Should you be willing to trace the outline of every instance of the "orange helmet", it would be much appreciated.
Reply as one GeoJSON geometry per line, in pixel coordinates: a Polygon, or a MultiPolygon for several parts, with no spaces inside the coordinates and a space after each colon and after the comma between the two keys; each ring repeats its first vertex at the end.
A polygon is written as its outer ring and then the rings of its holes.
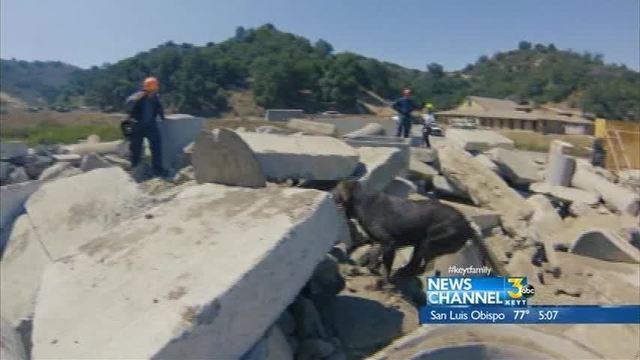
{"type": "Polygon", "coordinates": [[[159,88],[159,84],[158,80],[154,77],[147,77],[143,82],[143,89],[148,92],[154,92],[158,90],[159,88]]]}
{"type": "Polygon", "coordinates": [[[403,95],[406,96],[411,96],[412,94],[412,93],[411,89],[407,88],[406,87],[403,91],[403,95]]]}

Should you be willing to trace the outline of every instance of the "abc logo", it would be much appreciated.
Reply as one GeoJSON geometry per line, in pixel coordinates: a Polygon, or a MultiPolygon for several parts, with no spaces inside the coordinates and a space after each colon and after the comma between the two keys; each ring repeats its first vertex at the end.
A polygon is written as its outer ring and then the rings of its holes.
{"type": "Polygon", "coordinates": [[[521,294],[526,298],[530,298],[530,297],[534,296],[535,292],[535,288],[530,284],[526,284],[528,285],[523,286],[521,290],[521,294]]]}

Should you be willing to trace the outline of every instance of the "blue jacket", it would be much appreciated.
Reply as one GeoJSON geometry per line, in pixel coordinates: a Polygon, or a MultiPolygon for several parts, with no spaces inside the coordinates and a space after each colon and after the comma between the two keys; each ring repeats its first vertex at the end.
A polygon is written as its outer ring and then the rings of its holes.
{"type": "Polygon", "coordinates": [[[159,115],[164,121],[164,111],[157,94],[151,95],[146,95],[144,92],[140,91],[133,94],[127,99],[127,103],[130,117],[136,120],[141,125],[147,126],[156,124],[156,119],[159,115]]]}
{"type": "Polygon", "coordinates": [[[392,107],[396,111],[401,115],[404,116],[409,116],[413,110],[419,110],[420,108],[412,99],[403,97],[395,102],[392,107]]]}

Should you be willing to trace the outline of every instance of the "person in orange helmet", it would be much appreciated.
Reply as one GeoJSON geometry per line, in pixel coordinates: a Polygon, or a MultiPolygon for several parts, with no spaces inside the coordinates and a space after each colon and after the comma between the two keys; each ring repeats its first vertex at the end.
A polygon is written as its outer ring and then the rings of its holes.
{"type": "Polygon", "coordinates": [[[410,89],[407,88],[403,90],[403,97],[395,102],[392,107],[395,111],[399,113],[399,119],[396,136],[400,137],[401,135],[405,138],[409,137],[412,124],[411,114],[414,110],[418,110],[421,108],[411,99],[412,93],[410,89]]]}
{"type": "Polygon", "coordinates": [[[152,156],[152,167],[156,176],[167,177],[167,172],[162,166],[161,139],[157,118],[165,120],[164,110],[158,96],[159,82],[155,77],[146,77],[142,83],[142,90],[131,95],[127,100],[130,109],[129,114],[129,118],[133,120],[129,131],[130,151],[130,159],[132,168],[136,169],[140,164],[142,156],[142,148],[144,137],[148,140],[152,156]]]}

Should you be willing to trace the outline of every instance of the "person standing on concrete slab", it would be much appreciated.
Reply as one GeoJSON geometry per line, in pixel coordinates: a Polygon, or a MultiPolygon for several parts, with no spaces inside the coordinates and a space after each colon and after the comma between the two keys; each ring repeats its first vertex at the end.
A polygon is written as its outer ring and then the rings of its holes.
{"type": "Polygon", "coordinates": [[[606,152],[604,145],[604,138],[594,138],[592,148],[592,152],[591,165],[605,168],[606,152]]]}
{"type": "Polygon", "coordinates": [[[409,137],[412,124],[412,120],[411,113],[415,110],[420,110],[420,108],[411,98],[412,94],[411,90],[407,88],[403,90],[403,97],[395,102],[392,107],[399,115],[399,119],[396,136],[400,137],[401,136],[405,138],[409,137]]]}
{"type": "Polygon", "coordinates": [[[431,148],[429,137],[432,131],[432,127],[435,123],[435,118],[432,112],[433,105],[430,103],[425,103],[426,112],[423,116],[423,129],[422,133],[426,148],[431,148]]]}
{"type": "Polygon", "coordinates": [[[142,158],[143,141],[146,137],[150,146],[152,157],[152,165],[155,175],[163,177],[167,176],[167,172],[162,165],[161,140],[157,117],[165,121],[164,111],[157,94],[159,89],[159,81],[154,77],[148,77],[143,81],[142,90],[131,95],[127,100],[127,104],[130,107],[129,116],[133,121],[129,138],[130,142],[130,159],[132,168],[136,168],[140,163],[142,158]]]}

